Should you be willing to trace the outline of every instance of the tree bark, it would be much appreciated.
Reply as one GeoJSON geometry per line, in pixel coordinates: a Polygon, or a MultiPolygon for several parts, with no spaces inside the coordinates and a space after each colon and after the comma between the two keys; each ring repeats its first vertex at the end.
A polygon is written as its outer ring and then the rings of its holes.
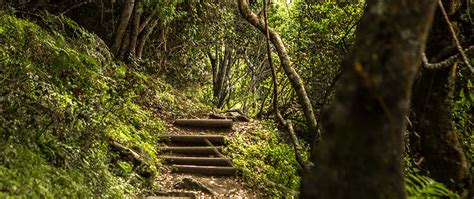
{"type": "Polygon", "coordinates": [[[301,198],[388,198],[406,198],[402,169],[402,134],[405,124],[405,116],[408,110],[412,83],[419,66],[422,48],[425,43],[433,16],[436,0],[367,0],[367,6],[357,31],[357,39],[351,53],[343,62],[344,72],[333,103],[326,112],[322,122],[325,131],[324,138],[312,156],[312,160],[316,165],[308,175],[303,176],[301,191],[301,198]]]}
{"type": "Polygon", "coordinates": [[[126,57],[126,55],[128,51],[130,42],[131,30],[131,26],[128,26],[119,51],[118,50],[118,54],[115,56],[120,60],[121,60],[126,57]]]}
{"type": "Polygon", "coordinates": [[[225,99],[228,94],[228,87],[227,89],[229,79],[228,76],[230,71],[233,64],[233,49],[226,43],[225,47],[223,59],[222,60],[218,54],[218,48],[216,48],[216,54],[214,57],[209,49],[207,53],[211,63],[213,76],[213,93],[216,107],[220,108],[224,105],[225,99]]]}
{"type": "Polygon", "coordinates": [[[124,40],[124,35],[127,29],[129,23],[130,17],[131,17],[135,2],[135,0],[127,0],[125,4],[121,14],[119,26],[117,28],[114,39],[114,42],[112,46],[112,52],[116,55],[118,54],[122,45],[122,41],[124,40]]]}
{"type": "MultiPolygon", "coordinates": [[[[140,37],[138,43],[136,55],[137,58],[141,58],[143,53],[143,49],[151,33],[158,23],[158,19],[155,19],[148,27],[147,25],[145,29],[140,35],[140,37]]],[[[143,26],[143,23],[142,24],[143,26]]]]}
{"type": "Polygon", "coordinates": [[[141,0],[138,0],[134,8],[132,24],[132,29],[130,37],[129,52],[131,56],[135,57],[136,55],[136,50],[138,38],[141,19],[142,11],[143,13],[143,8],[141,0]]]}
{"type": "MultiPolygon", "coordinates": [[[[269,35],[270,39],[276,50],[280,59],[282,68],[283,68],[285,73],[297,95],[299,103],[302,107],[304,115],[307,121],[311,138],[313,143],[312,146],[315,146],[318,141],[320,137],[319,132],[317,128],[316,118],[313,111],[312,105],[307,94],[301,78],[292,66],[287,53],[284,45],[278,33],[271,28],[268,28],[269,35]]],[[[264,21],[251,11],[248,5],[247,0],[237,0],[238,2],[239,10],[242,16],[251,24],[255,27],[263,33],[261,34],[266,34],[266,30],[264,21]]]]}
{"type": "MultiPolygon", "coordinates": [[[[462,183],[467,183],[468,173],[467,161],[461,145],[454,131],[454,126],[452,114],[452,103],[457,64],[455,62],[451,67],[438,70],[423,69],[420,76],[415,83],[413,94],[412,107],[412,113],[413,131],[410,140],[411,152],[420,154],[424,159],[421,163],[422,167],[429,171],[430,177],[446,185],[451,189],[456,191],[457,186],[462,183]],[[415,131],[419,138],[414,136],[415,131]]],[[[447,58],[442,55],[444,49],[454,46],[454,43],[450,33],[448,25],[438,9],[435,18],[428,40],[426,54],[430,61],[436,61],[447,58]]],[[[444,3],[448,15],[452,16],[456,11],[455,5],[458,4],[457,0],[445,0],[444,3]]]]}

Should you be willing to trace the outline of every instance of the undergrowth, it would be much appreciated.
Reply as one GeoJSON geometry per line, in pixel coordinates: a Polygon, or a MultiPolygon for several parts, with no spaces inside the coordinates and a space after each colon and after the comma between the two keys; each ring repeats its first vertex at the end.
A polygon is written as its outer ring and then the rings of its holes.
{"type": "Polygon", "coordinates": [[[404,157],[405,167],[404,173],[405,183],[405,187],[408,194],[408,198],[412,199],[425,198],[439,198],[460,199],[459,195],[454,192],[450,190],[444,185],[432,179],[427,176],[422,175],[420,170],[413,164],[413,160],[408,156],[404,157]]]}
{"type": "MultiPolygon", "coordinates": [[[[263,122],[257,125],[256,129],[240,134],[235,135],[228,140],[228,145],[225,150],[233,160],[234,166],[241,170],[244,179],[249,186],[256,188],[269,197],[276,198],[295,196],[298,191],[300,183],[300,178],[298,174],[298,170],[299,166],[295,158],[293,147],[283,134],[279,131],[269,122],[263,122]]],[[[302,152],[306,159],[309,155],[309,150],[306,146],[306,151],[302,152]]]]}
{"type": "Polygon", "coordinates": [[[158,115],[187,97],[173,94],[172,87],[138,67],[124,65],[113,61],[112,56],[104,43],[95,35],[87,32],[70,19],[45,13],[31,22],[6,13],[0,13],[0,89],[0,168],[0,197],[9,196],[25,196],[34,198],[71,197],[122,197],[136,195],[156,188],[150,180],[157,174],[160,163],[156,155],[157,136],[163,129],[163,124],[158,115]],[[127,153],[111,146],[113,141],[139,154],[141,161],[129,157],[127,153]]]}

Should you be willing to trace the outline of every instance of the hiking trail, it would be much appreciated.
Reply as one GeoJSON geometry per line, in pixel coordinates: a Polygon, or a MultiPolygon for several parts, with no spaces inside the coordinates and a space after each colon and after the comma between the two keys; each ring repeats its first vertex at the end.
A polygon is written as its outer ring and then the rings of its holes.
{"type": "MultiPolygon", "coordinates": [[[[226,117],[217,117],[217,119],[178,119],[173,122],[166,123],[166,134],[160,136],[160,142],[159,146],[160,152],[159,156],[163,161],[159,176],[155,180],[160,187],[160,192],[155,192],[155,196],[148,196],[147,199],[178,198],[214,198],[218,197],[243,198],[254,198],[259,195],[256,191],[246,186],[237,168],[233,167],[232,162],[223,152],[223,148],[226,144],[225,140],[235,134],[244,133],[254,124],[251,122],[237,122],[240,121],[247,121],[236,115],[226,117]]],[[[216,118],[216,114],[210,114],[209,118],[216,118]]]]}

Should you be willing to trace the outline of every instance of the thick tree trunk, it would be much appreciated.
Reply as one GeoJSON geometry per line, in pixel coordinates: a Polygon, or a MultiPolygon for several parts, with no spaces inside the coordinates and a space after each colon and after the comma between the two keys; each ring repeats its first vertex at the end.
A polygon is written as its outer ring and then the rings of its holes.
{"type": "Polygon", "coordinates": [[[124,35],[127,29],[129,23],[130,17],[131,17],[135,2],[135,0],[127,0],[122,11],[120,19],[120,22],[114,37],[114,42],[112,46],[112,52],[116,55],[118,54],[124,40],[124,35]]]}
{"type": "Polygon", "coordinates": [[[303,176],[301,191],[301,198],[382,198],[386,199],[395,198],[406,198],[402,170],[402,134],[405,124],[405,116],[409,107],[410,93],[414,77],[419,66],[421,52],[427,36],[437,0],[367,0],[368,5],[358,28],[357,39],[353,50],[343,63],[344,73],[336,93],[335,101],[326,112],[322,122],[325,132],[323,140],[311,157],[316,166],[308,175],[303,176]]]}
{"type": "MultiPolygon", "coordinates": [[[[415,83],[413,94],[412,107],[413,135],[416,133],[420,137],[418,141],[417,136],[411,136],[411,152],[418,153],[425,159],[421,162],[421,166],[429,171],[429,175],[434,179],[447,185],[454,190],[461,183],[467,183],[468,173],[467,161],[461,145],[454,131],[454,127],[452,113],[452,101],[454,89],[454,82],[456,74],[456,63],[452,67],[438,70],[423,69],[420,76],[415,83]]],[[[438,9],[428,40],[426,52],[427,56],[430,61],[439,61],[446,58],[442,56],[444,50],[454,45],[448,26],[438,9]]],[[[453,15],[457,9],[455,7],[457,0],[445,0],[444,3],[448,15],[453,15]]]]}
{"type": "MultiPolygon", "coordinates": [[[[297,95],[299,103],[302,107],[304,115],[307,121],[311,138],[315,143],[319,140],[320,136],[317,127],[316,118],[313,111],[312,105],[307,94],[301,78],[292,66],[287,53],[284,45],[278,33],[269,27],[268,30],[270,39],[276,50],[280,59],[282,68],[284,69],[284,71],[297,95]]],[[[248,5],[247,0],[237,0],[240,12],[243,17],[250,23],[264,34],[266,34],[266,30],[264,21],[251,11],[248,5]]]]}

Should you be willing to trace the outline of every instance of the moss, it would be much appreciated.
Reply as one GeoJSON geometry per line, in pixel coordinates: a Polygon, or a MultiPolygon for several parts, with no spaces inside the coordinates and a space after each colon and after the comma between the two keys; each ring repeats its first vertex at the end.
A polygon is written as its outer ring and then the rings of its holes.
{"type": "MultiPolygon", "coordinates": [[[[251,187],[257,188],[270,197],[280,198],[283,197],[288,197],[288,190],[273,186],[273,183],[279,184],[288,189],[296,191],[299,189],[300,177],[298,171],[299,166],[295,158],[293,148],[286,139],[271,123],[259,124],[255,131],[249,131],[243,134],[239,134],[234,136],[228,140],[229,144],[225,151],[230,154],[235,166],[240,169],[243,173],[244,178],[251,187]]],[[[304,148],[307,150],[302,152],[305,157],[308,158],[309,152],[308,146],[304,148]]]]}
{"type": "Polygon", "coordinates": [[[161,81],[120,63],[116,63],[101,40],[84,30],[68,18],[45,13],[36,23],[5,14],[0,15],[0,104],[0,180],[0,197],[11,196],[21,196],[46,198],[59,197],[107,197],[120,198],[137,194],[153,187],[146,178],[131,173],[135,172],[156,174],[160,164],[156,155],[157,135],[163,130],[163,124],[150,109],[157,97],[145,94],[158,92],[165,93],[171,88],[164,88],[161,81]],[[118,153],[110,150],[107,139],[112,139],[136,151],[145,158],[146,165],[135,165],[127,159],[122,159],[118,153]]]}

